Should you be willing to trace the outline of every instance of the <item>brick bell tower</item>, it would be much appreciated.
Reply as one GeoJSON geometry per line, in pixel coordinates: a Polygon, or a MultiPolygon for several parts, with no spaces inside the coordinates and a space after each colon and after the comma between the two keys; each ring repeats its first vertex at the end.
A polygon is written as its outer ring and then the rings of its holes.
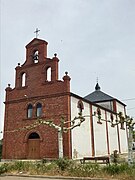
{"type": "MultiPolygon", "coordinates": [[[[3,159],[30,159],[53,158],[58,158],[58,134],[57,130],[50,127],[46,125],[41,125],[37,127],[30,129],[25,129],[23,128],[31,125],[36,122],[38,118],[45,120],[52,120],[55,124],[59,124],[62,116],[67,120],[70,120],[70,78],[66,73],[62,80],[58,80],[58,66],[59,60],[56,53],[53,58],[47,58],[47,47],[48,43],[45,41],[40,39],[34,38],[26,47],[26,61],[21,66],[19,62],[16,68],[15,87],[11,88],[9,83],[6,89],[5,110],[4,128],[3,153],[3,159]]],[[[71,158],[71,139],[70,132],[64,134],[64,156],[71,158]]]]}

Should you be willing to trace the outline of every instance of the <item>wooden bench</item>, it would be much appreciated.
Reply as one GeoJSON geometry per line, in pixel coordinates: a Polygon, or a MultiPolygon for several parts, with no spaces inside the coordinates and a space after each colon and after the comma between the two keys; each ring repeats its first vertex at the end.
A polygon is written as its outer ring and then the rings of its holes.
{"type": "Polygon", "coordinates": [[[109,164],[110,163],[109,158],[108,156],[99,156],[95,157],[85,157],[79,161],[83,164],[86,162],[84,161],[94,161],[94,163],[105,164],[109,164]]]}

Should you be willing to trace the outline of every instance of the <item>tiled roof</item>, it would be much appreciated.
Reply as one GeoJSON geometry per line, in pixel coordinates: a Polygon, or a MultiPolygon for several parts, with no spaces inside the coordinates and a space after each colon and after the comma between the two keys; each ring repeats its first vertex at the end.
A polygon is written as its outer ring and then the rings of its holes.
{"type": "Polygon", "coordinates": [[[100,87],[98,83],[97,83],[95,87],[95,91],[91,93],[84,97],[84,99],[86,99],[92,102],[109,101],[114,99],[116,99],[112,97],[101,91],[100,92],[100,87]]]}
{"type": "Polygon", "coordinates": [[[84,97],[84,99],[86,99],[92,102],[106,101],[112,100],[116,98],[114,98],[108,95],[101,91],[95,91],[90,94],[84,97]]]}

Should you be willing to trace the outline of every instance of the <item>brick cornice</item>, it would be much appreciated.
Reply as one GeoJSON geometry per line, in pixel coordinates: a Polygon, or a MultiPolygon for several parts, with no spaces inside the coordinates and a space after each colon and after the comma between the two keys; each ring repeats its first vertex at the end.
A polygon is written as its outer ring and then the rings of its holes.
{"type": "Polygon", "coordinates": [[[10,101],[6,101],[3,103],[8,104],[15,103],[28,101],[29,100],[33,100],[38,99],[38,100],[46,98],[50,98],[64,96],[68,96],[66,95],[70,96],[70,92],[64,92],[64,93],[50,94],[51,95],[37,96],[32,97],[25,99],[27,98],[23,98],[15,100],[10,100],[12,101],[8,100],[10,101]]]}

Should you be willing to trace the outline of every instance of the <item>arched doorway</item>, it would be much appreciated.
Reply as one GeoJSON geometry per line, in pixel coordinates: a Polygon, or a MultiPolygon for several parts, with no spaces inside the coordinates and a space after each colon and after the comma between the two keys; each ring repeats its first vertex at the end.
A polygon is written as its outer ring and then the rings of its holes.
{"type": "Polygon", "coordinates": [[[27,159],[40,159],[40,136],[35,132],[33,132],[29,135],[28,140],[28,152],[27,159]]]}

